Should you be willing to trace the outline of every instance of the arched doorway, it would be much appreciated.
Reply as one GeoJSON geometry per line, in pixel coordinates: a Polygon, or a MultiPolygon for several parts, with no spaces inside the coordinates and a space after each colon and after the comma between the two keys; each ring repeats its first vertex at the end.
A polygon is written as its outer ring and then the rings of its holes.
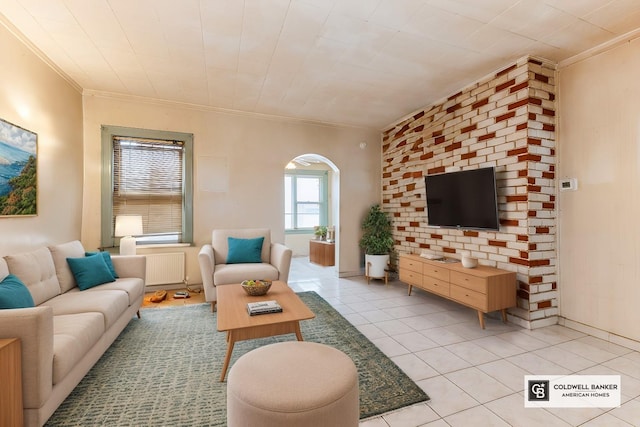
{"type": "Polygon", "coordinates": [[[297,155],[285,167],[284,173],[285,179],[285,244],[293,250],[293,256],[309,256],[310,246],[309,241],[316,238],[314,231],[314,226],[326,226],[333,231],[334,254],[335,262],[333,267],[336,274],[339,270],[340,214],[340,172],[337,166],[329,159],[321,155],[313,153],[297,155]],[[315,204],[314,193],[318,185],[318,205],[315,204]],[[315,207],[324,204],[324,212],[321,206],[316,213],[315,207]],[[305,195],[305,190],[311,193],[305,195]]]}

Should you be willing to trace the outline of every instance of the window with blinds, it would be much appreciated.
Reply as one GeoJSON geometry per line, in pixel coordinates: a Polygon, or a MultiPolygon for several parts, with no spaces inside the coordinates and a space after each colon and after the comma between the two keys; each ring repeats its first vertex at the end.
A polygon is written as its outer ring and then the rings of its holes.
{"type": "Polygon", "coordinates": [[[143,234],[135,236],[138,244],[192,243],[193,231],[193,134],[178,132],[132,128],[103,125],[101,129],[102,136],[101,239],[103,249],[118,246],[118,238],[114,236],[116,215],[140,215],[143,220],[143,234]]]}
{"type": "Polygon", "coordinates": [[[139,243],[165,242],[180,242],[182,231],[183,189],[183,165],[184,143],[179,141],[153,140],[115,136],[113,142],[113,220],[118,215],[140,215],[143,219],[143,235],[136,238],[139,243]]]}

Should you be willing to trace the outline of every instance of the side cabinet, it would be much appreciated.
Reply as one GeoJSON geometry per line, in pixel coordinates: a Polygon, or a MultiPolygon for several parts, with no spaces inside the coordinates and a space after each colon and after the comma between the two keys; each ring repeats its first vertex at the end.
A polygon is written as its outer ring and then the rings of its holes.
{"type": "Polygon", "coordinates": [[[0,339],[0,426],[10,426],[19,427],[23,425],[23,408],[21,354],[21,343],[19,339],[15,338],[0,339]]]}
{"type": "Polygon", "coordinates": [[[322,266],[335,266],[335,243],[329,243],[325,241],[311,240],[310,243],[310,262],[318,264],[322,266]]]}
{"type": "Polygon", "coordinates": [[[501,310],[503,322],[507,322],[506,309],[516,305],[516,273],[486,266],[478,266],[474,268],[463,268],[460,262],[448,263],[430,260],[411,254],[401,254],[399,264],[399,279],[408,284],[408,292],[410,296],[413,286],[417,287],[427,292],[433,293],[477,310],[480,325],[484,329],[484,313],[501,310]]]}

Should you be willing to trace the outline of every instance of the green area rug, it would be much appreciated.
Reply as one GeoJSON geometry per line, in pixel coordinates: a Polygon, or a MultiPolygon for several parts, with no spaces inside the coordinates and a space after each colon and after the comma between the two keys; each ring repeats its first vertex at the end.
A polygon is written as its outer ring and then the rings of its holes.
{"type": "MultiPolygon", "coordinates": [[[[181,307],[141,310],[142,318],[132,320],[119,337],[47,422],[47,426],[154,426],[161,425],[184,426],[226,426],[226,383],[220,383],[219,378],[226,349],[226,334],[216,330],[216,313],[211,313],[208,303],[181,307]]],[[[315,292],[305,292],[297,294],[316,315],[315,319],[301,322],[301,330],[305,340],[333,346],[350,356],[358,369],[360,394],[360,419],[366,418],[430,399],[427,395],[373,344],[315,292]]],[[[230,367],[242,355],[253,349],[270,343],[295,339],[294,334],[239,342],[235,346],[230,367]]]]}

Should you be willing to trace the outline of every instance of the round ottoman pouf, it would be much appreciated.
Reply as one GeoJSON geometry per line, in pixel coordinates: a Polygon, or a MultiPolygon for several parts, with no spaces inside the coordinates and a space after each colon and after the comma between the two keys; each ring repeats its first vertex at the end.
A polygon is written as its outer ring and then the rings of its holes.
{"type": "Polygon", "coordinates": [[[280,427],[289,426],[312,427],[324,426],[328,427],[359,426],[359,399],[357,370],[352,360],[344,353],[330,346],[311,342],[291,341],[273,344],[258,348],[243,355],[233,365],[228,375],[227,386],[227,422],[229,427],[280,427]]]}

